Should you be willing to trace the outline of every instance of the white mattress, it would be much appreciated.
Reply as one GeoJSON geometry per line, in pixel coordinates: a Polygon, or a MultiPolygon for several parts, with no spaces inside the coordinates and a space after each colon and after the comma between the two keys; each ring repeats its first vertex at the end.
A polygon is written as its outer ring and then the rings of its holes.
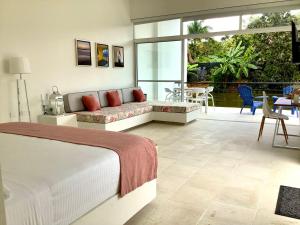
{"type": "Polygon", "coordinates": [[[9,198],[5,200],[5,204],[7,219],[7,225],[65,225],[69,224],[109,198],[115,195],[118,191],[120,170],[119,159],[118,155],[113,151],[106,149],[35,138],[0,133],[0,162],[2,169],[3,181],[4,185],[9,191],[9,198]]]}

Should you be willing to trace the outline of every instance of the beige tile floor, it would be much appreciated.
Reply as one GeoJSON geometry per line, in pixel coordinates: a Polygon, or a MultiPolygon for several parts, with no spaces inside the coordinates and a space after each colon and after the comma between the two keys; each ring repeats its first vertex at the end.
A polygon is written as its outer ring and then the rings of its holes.
{"type": "MultiPolygon", "coordinates": [[[[159,148],[158,187],[157,198],[129,221],[126,225],[293,225],[300,224],[300,220],[274,215],[278,192],[280,185],[286,185],[300,187],[300,151],[296,151],[284,149],[272,149],[271,140],[274,124],[267,124],[261,142],[256,141],[259,125],[258,123],[206,120],[202,119],[185,126],[173,124],[152,123],[133,129],[127,132],[151,138],[157,143],[159,148]]],[[[288,130],[296,130],[298,126],[289,126],[288,130]]]]}

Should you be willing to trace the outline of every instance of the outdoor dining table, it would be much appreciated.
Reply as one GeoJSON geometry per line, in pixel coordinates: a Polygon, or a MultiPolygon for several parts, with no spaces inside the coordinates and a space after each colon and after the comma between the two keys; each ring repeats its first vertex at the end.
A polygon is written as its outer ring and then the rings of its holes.
{"type": "MultiPolygon", "coordinates": [[[[186,87],[184,88],[184,92],[197,92],[197,90],[202,89],[202,90],[204,89],[206,90],[206,88],[202,87],[203,88],[197,87],[199,88],[195,87],[192,88],[186,87]]],[[[206,115],[208,111],[208,96],[207,92],[205,92],[205,111],[206,115]]],[[[181,89],[180,87],[176,87],[172,90],[174,90],[174,92],[179,93],[181,93],[181,89]]]]}
{"type": "MultiPolygon", "coordinates": [[[[300,103],[296,103],[291,99],[289,99],[285,97],[279,97],[274,104],[275,107],[276,105],[279,109],[279,114],[282,114],[282,109],[285,108],[295,107],[299,108],[300,107],[300,103]]],[[[276,121],[273,138],[272,145],[274,147],[278,148],[282,148],[295,149],[300,150],[300,146],[291,146],[287,144],[285,145],[276,144],[275,142],[276,140],[276,136],[284,134],[279,133],[279,127],[280,123],[279,119],[276,119],[276,121]]],[[[296,137],[300,137],[300,135],[298,134],[288,134],[288,136],[296,137]]],[[[300,125],[300,120],[299,123],[300,125]]]]}

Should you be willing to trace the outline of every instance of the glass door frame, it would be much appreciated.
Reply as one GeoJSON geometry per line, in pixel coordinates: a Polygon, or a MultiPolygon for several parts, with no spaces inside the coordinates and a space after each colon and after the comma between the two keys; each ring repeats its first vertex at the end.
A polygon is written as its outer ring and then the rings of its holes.
{"type": "MultiPolygon", "coordinates": [[[[137,40],[134,41],[134,52],[135,58],[134,62],[135,74],[135,86],[138,86],[139,81],[140,82],[158,83],[165,82],[169,82],[180,83],[181,91],[181,93],[184,93],[184,83],[185,70],[184,68],[186,56],[185,55],[185,39],[182,39],[183,33],[183,22],[181,17],[180,19],[180,35],[178,36],[174,36],[173,35],[174,39],[169,37],[150,38],[146,40],[145,39],[137,40]],[[138,45],[140,44],[155,43],[169,42],[173,42],[174,41],[181,41],[181,79],[179,80],[145,80],[139,79],[138,74],[138,45]]],[[[181,94],[181,100],[183,103],[184,99],[184,94],[181,94]]]]}

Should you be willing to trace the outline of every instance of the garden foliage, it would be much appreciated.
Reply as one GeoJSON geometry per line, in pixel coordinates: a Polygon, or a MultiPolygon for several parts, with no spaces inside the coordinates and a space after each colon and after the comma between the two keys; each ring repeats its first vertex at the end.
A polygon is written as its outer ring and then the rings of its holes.
{"type": "MultiPolygon", "coordinates": [[[[299,81],[300,77],[299,71],[297,66],[291,63],[291,36],[290,32],[273,32],[269,33],[263,33],[236,35],[229,37],[225,37],[218,41],[212,38],[198,39],[189,40],[189,52],[188,81],[196,81],[199,77],[199,72],[203,66],[210,67],[207,72],[206,80],[220,81],[222,82],[247,80],[245,81],[264,82],[282,82],[299,81]]],[[[300,18],[287,13],[267,13],[257,18],[253,18],[247,29],[264,28],[278,26],[285,26],[290,25],[291,19],[300,23],[300,18]]],[[[191,24],[188,29],[190,33],[205,33],[209,32],[210,27],[203,27],[201,22],[196,21],[191,24]]]]}

